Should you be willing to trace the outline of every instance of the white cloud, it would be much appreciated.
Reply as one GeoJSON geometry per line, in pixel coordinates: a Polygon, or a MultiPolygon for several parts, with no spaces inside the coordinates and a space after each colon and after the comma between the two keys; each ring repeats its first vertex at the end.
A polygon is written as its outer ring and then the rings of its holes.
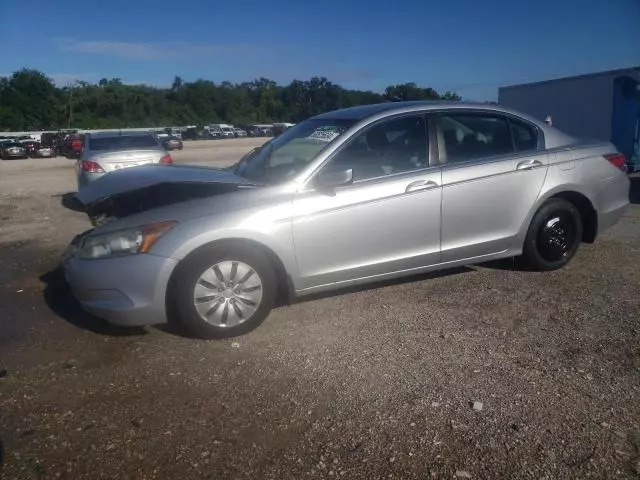
{"type": "Polygon", "coordinates": [[[173,59],[188,57],[206,57],[247,53],[257,53],[261,51],[262,47],[245,44],[196,44],[185,42],[146,43],[132,42],[102,41],[84,41],[68,40],[60,42],[59,46],[61,50],[65,51],[99,55],[106,55],[129,60],[143,60],[147,61],[173,59]]]}

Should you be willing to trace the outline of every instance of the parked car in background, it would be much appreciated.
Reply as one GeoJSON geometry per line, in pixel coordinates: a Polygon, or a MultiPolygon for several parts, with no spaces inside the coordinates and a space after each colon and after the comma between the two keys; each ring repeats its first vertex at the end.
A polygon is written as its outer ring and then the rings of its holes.
{"type": "Polygon", "coordinates": [[[51,158],[56,157],[57,153],[55,147],[42,145],[41,143],[36,143],[34,150],[31,157],[38,158],[51,158]]]}
{"type": "Polygon", "coordinates": [[[8,140],[0,143],[0,159],[4,160],[15,159],[26,159],[28,156],[26,149],[21,143],[12,140],[8,140]]]}
{"type": "Polygon", "coordinates": [[[247,136],[250,137],[256,137],[261,136],[261,133],[260,133],[258,128],[254,126],[250,125],[240,125],[239,128],[245,131],[247,136]]]}
{"type": "Polygon", "coordinates": [[[181,139],[177,137],[172,136],[168,136],[170,137],[163,139],[161,143],[165,149],[169,151],[174,150],[182,150],[183,148],[183,143],[181,139]]]}
{"type": "Polygon", "coordinates": [[[76,163],[76,170],[77,182],[79,190],[107,173],[151,163],[172,164],[172,159],[155,137],[149,133],[135,132],[99,132],[86,134],[84,147],[80,156],[76,163]]]}
{"type": "Polygon", "coordinates": [[[44,147],[51,147],[55,150],[56,154],[61,154],[62,145],[63,141],[63,135],[59,132],[56,133],[52,132],[44,132],[41,136],[40,144],[44,147]]]}
{"type": "Polygon", "coordinates": [[[182,139],[185,140],[200,140],[204,138],[203,134],[197,127],[193,127],[191,126],[186,128],[182,135],[182,139]]]}
{"type": "Polygon", "coordinates": [[[278,125],[274,124],[274,125],[271,129],[272,133],[274,136],[278,136],[285,132],[285,131],[289,128],[283,125],[278,125]]]}
{"type": "Polygon", "coordinates": [[[625,159],[610,142],[580,141],[528,116],[499,106],[458,102],[391,102],[333,111],[303,121],[244,157],[238,164],[226,170],[188,166],[146,166],[111,174],[77,195],[98,228],[77,237],[68,250],[64,264],[70,286],[84,309],[113,323],[135,326],[166,322],[168,316],[182,323],[196,336],[215,338],[239,335],[259,326],[279,298],[291,300],[308,294],[429,271],[514,257],[531,269],[546,271],[562,268],[572,259],[582,242],[590,242],[620,219],[629,206],[630,181],[625,173],[625,159]]]}
{"type": "Polygon", "coordinates": [[[61,154],[67,157],[72,159],[79,158],[82,150],[85,138],[85,134],[76,134],[67,136],[62,144],[61,149],[61,154]]]}
{"type": "Polygon", "coordinates": [[[244,130],[240,128],[235,127],[234,129],[235,137],[247,137],[247,132],[244,130]]]}
{"type": "Polygon", "coordinates": [[[205,128],[205,132],[208,132],[208,137],[211,139],[218,139],[225,138],[225,135],[220,126],[213,124],[215,125],[210,125],[206,127],[205,128]]]}
{"type": "Polygon", "coordinates": [[[234,127],[230,126],[223,126],[225,127],[220,127],[225,138],[233,138],[236,136],[234,127]]]}
{"type": "Polygon", "coordinates": [[[167,128],[168,132],[167,133],[171,136],[177,138],[181,140],[182,138],[182,131],[180,128],[174,127],[172,127],[168,129],[167,128]]]}
{"type": "Polygon", "coordinates": [[[25,140],[20,140],[19,142],[25,149],[28,156],[33,156],[33,155],[38,144],[39,143],[32,139],[23,139],[25,140]]]}

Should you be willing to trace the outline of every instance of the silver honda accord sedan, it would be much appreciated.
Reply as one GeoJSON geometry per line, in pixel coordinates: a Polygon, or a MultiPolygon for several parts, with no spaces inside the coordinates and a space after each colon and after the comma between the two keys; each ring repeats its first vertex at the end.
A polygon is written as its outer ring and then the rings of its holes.
{"type": "Polygon", "coordinates": [[[115,324],[135,326],[178,321],[197,337],[218,338],[239,335],[258,327],[278,301],[291,301],[311,293],[406,275],[516,256],[521,264],[536,270],[556,270],[570,262],[581,242],[590,242],[619,220],[629,205],[629,181],[624,170],[625,158],[609,143],[576,140],[533,118],[495,105],[446,102],[399,102],[355,107],[322,114],[302,122],[249,153],[230,169],[151,165],[110,173],[92,183],[76,195],[97,227],[76,237],[64,255],[65,276],[84,309],[115,324]]]}
{"type": "Polygon", "coordinates": [[[145,164],[154,163],[168,164],[172,163],[172,158],[154,136],[145,132],[122,131],[118,132],[107,131],[86,134],[81,152],[76,164],[76,174],[78,189],[82,188],[101,177],[107,173],[121,169],[130,168],[145,164]]]}

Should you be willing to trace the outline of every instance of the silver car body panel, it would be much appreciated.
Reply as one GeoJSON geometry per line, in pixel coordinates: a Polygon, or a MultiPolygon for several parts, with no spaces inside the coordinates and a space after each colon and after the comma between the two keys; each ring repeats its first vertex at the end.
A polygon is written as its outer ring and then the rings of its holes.
{"type": "Polygon", "coordinates": [[[440,223],[441,172],[438,166],[426,169],[362,182],[338,189],[333,197],[313,189],[302,192],[293,199],[292,224],[293,236],[298,262],[298,279],[293,281],[297,290],[306,290],[335,283],[342,283],[359,278],[377,276],[396,271],[403,271],[440,263],[440,223]],[[434,185],[429,188],[414,190],[409,186],[430,183],[434,185]],[[420,212],[420,215],[403,214],[398,212],[420,212]]]}
{"type": "MultiPolygon", "coordinates": [[[[581,194],[590,201],[597,214],[598,233],[616,223],[629,205],[629,179],[602,157],[616,149],[607,142],[581,142],[527,116],[498,106],[482,104],[418,102],[359,107],[359,121],[335,140],[291,180],[279,185],[259,186],[168,205],[121,218],[96,229],[93,234],[169,220],[179,223],[156,243],[149,254],[102,260],[69,259],[67,271],[71,285],[95,285],[96,290],[120,290],[124,296],[102,311],[83,286],[73,289],[83,305],[94,313],[119,323],[140,324],[165,322],[164,297],[171,270],[190,253],[203,246],[221,240],[245,241],[267,250],[283,267],[295,296],[419,272],[520,255],[528,226],[537,209],[551,196],[569,192],[581,194]],[[510,115],[532,124],[539,132],[538,150],[485,158],[463,163],[446,163],[445,155],[431,154],[427,168],[359,181],[337,188],[330,194],[314,187],[315,174],[358,132],[389,117],[416,112],[431,114],[462,109],[510,115]],[[122,287],[122,271],[137,271],[122,287]],[[97,264],[108,266],[107,275],[97,275],[97,264]]],[[[89,202],[157,183],[199,181],[243,184],[244,179],[220,170],[189,167],[143,167],[111,174],[79,194],[80,199],[89,202]]],[[[315,118],[351,118],[354,109],[345,109],[315,118]]]]}

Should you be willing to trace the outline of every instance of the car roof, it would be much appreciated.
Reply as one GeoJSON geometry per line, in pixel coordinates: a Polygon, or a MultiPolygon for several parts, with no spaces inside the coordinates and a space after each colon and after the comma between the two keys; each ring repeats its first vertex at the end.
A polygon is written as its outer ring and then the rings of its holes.
{"type": "Polygon", "coordinates": [[[314,119],[334,120],[339,119],[359,122],[369,120],[373,121],[391,115],[433,110],[448,109],[473,110],[506,114],[525,120],[534,125],[543,133],[546,145],[556,146],[568,144],[575,141],[574,138],[536,118],[530,115],[500,105],[496,103],[485,103],[454,101],[406,101],[402,102],[390,102],[353,107],[332,111],[315,116],[314,119]]]}
{"type": "Polygon", "coordinates": [[[351,107],[332,111],[318,115],[312,118],[319,119],[338,119],[361,120],[384,113],[391,115],[425,110],[446,108],[459,109],[468,109],[487,110],[512,114],[529,120],[539,125],[539,121],[519,112],[506,108],[494,103],[486,103],[455,101],[436,100],[431,101],[411,101],[389,102],[351,107]]]}

